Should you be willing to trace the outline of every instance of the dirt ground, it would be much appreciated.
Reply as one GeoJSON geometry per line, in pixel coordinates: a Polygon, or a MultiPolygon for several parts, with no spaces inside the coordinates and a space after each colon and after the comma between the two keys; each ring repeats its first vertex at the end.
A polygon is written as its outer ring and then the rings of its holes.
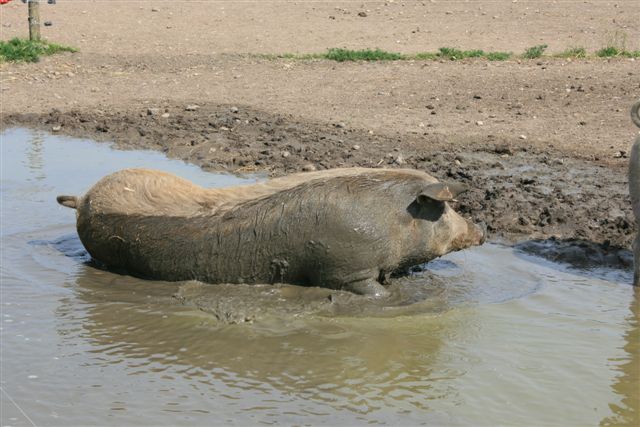
{"type": "MultiPolygon", "coordinates": [[[[331,47],[376,48],[407,53],[435,51],[441,46],[521,53],[525,48],[545,43],[553,54],[571,47],[585,47],[591,52],[612,43],[634,50],[640,47],[640,1],[432,1],[340,2],[284,1],[74,2],[59,0],[56,5],[41,4],[42,21],[49,20],[54,24],[43,29],[44,38],[80,48],[80,52],[49,57],[36,64],[2,64],[0,82],[2,127],[25,126],[117,143],[121,147],[157,149],[208,169],[235,172],[265,171],[275,176],[295,171],[353,165],[421,168],[440,178],[468,182],[474,189],[457,206],[462,212],[487,223],[494,237],[520,240],[554,237],[566,241],[581,240],[582,254],[592,251],[592,242],[615,254],[609,245],[628,247],[634,226],[626,188],[626,155],[638,130],[629,119],[629,107],[640,95],[640,65],[633,59],[562,60],[550,58],[496,62],[481,60],[344,63],[261,58],[255,54],[317,53],[331,47]]],[[[27,35],[27,6],[17,1],[0,6],[2,40],[27,35]]]]}

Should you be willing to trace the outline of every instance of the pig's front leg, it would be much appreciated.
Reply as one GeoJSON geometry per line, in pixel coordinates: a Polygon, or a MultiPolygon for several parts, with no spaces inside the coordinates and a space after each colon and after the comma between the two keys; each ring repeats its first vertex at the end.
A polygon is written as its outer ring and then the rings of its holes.
{"type": "Polygon", "coordinates": [[[343,289],[357,294],[375,298],[380,298],[389,296],[390,292],[381,284],[376,280],[372,278],[368,278],[360,280],[351,282],[344,285],[343,289]]]}

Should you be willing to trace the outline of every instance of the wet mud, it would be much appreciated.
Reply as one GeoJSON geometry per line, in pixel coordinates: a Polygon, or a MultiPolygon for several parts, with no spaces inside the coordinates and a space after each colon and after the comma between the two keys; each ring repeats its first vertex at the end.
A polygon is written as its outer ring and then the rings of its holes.
{"type": "Polygon", "coordinates": [[[265,173],[275,177],[295,172],[354,166],[400,168],[413,168],[425,171],[442,180],[452,180],[468,184],[472,190],[461,197],[455,209],[465,215],[486,223],[492,240],[516,241],[554,238],[567,242],[588,241],[591,250],[582,252],[593,262],[630,246],[635,225],[628,196],[626,170],[619,163],[615,166],[601,162],[569,157],[553,149],[530,148],[523,144],[514,145],[507,137],[490,135],[482,140],[459,141],[460,137],[430,132],[386,135],[346,127],[343,123],[325,123],[302,121],[293,115],[276,115],[242,106],[220,105],[200,105],[187,112],[184,106],[163,105],[118,112],[82,110],[63,112],[55,110],[47,114],[13,114],[5,117],[4,126],[22,125],[70,135],[114,142],[118,149],[153,149],[195,164],[208,171],[225,171],[238,174],[265,173]]]}

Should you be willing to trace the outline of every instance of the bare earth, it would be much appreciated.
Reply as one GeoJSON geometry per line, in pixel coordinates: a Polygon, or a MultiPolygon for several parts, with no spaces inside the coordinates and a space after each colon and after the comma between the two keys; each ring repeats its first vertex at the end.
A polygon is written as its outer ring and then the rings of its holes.
{"type": "MultiPolygon", "coordinates": [[[[356,165],[421,168],[441,178],[464,181],[475,187],[460,203],[459,209],[478,220],[485,220],[496,237],[580,239],[583,250],[590,253],[592,243],[628,247],[634,225],[626,189],[626,154],[638,130],[629,119],[629,107],[640,95],[640,61],[629,59],[469,61],[412,61],[361,63],[264,59],[256,54],[319,53],[331,47],[376,48],[407,53],[434,51],[443,46],[520,53],[530,46],[548,44],[548,54],[583,46],[592,52],[613,42],[630,50],[640,49],[640,1],[389,1],[385,2],[193,1],[161,2],[123,1],[74,2],[59,0],[56,6],[41,4],[42,21],[51,20],[54,26],[42,28],[44,38],[80,48],[80,53],[49,57],[36,64],[1,64],[2,127],[21,125],[74,135],[116,142],[117,146],[157,149],[209,169],[236,172],[267,171],[274,175],[306,169],[356,165]]],[[[0,7],[2,40],[27,36],[27,6],[17,1],[0,7]]]]}

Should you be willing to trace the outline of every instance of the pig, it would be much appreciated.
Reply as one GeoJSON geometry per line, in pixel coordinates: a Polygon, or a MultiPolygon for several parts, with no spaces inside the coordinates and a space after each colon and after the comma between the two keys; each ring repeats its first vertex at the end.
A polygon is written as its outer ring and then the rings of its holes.
{"type": "MultiPolygon", "coordinates": [[[[633,244],[634,262],[634,271],[633,286],[640,286],[640,135],[638,135],[632,147],[629,163],[629,189],[632,206],[638,230],[633,244]]],[[[636,126],[640,127],[640,99],[631,107],[631,119],[636,126]]]]}
{"type": "Polygon", "coordinates": [[[195,280],[211,283],[284,283],[338,289],[373,297],[388,296],[386,285],[391,274],[405,272],[412,267],[448,253],[484,243],[486,230],[457,214],[449,205],[467,187],[459,183],[444,183],[421,171],[404,169],[345,168],[296,174],[256,184],[222,189],[205,189],[174,175],[159,171],[140,169],[126,169],[102,178],[83,197],[57,196],[61,205],[76,209],[77,228],[80,239],[91,256],[108,267],[121,270],[139,277],[170,281],[195,280]]]}

